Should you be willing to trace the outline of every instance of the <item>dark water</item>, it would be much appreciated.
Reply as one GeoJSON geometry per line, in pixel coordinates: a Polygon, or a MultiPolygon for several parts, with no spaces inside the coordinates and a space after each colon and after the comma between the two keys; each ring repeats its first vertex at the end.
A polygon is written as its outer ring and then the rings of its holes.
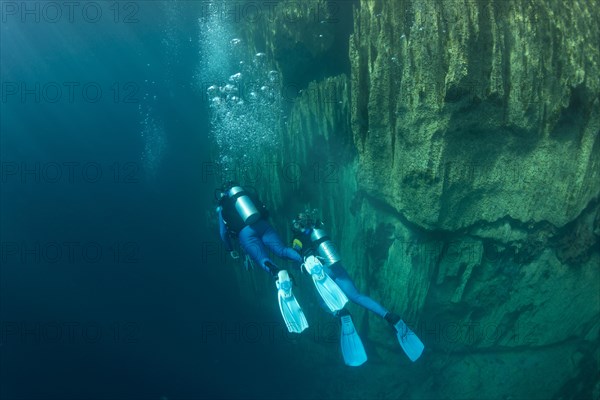
{"type": "Polygon", "coordinates": [[[225,398],[301,396],[301,389],[290,395],[286,383],[299,377],[293,363],[287,364],[285,352],[295,351],[264,341],[250,346],[241,338],[236,324],[277,317],[275,306],[263,312],[249,304],[242,308],[233,284],[232,266],[220,261],[219,255],[203,260],[202,243],[215,243],[217,232],[208,230],[206,213],[211,207],[212,183],[202,176],[202,163],[209,160],[208,108],[201,92],[193,84],[199,63],[198,14],[191,5],[175,16],[165,13],[169,8],[154,2],[117,3],[99,2],[85,11],[75,8],[71,23],[66,6],[60,2],[62,17],[40,2],[2,2],[1,55],[2,98],[1,119],[2,182],[0,219],[2,248],[1,293],[0,399],[96,399],[225,398]],[[207,327],[232,327],[229,337],[206,336],[207,327]],[[34,14],[20,14],[27,5],[34,14]],[[96,19],[96,7],[103,15],[96,19]]]}

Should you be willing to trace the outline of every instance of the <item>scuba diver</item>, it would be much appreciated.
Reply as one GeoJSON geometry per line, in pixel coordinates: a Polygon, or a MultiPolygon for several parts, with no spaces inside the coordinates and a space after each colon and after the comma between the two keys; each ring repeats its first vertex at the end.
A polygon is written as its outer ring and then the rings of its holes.
{"type": "MultiPolygon", "coordinates": [[[[413,331],[409,329],[399,316],[391,312],[373,299],[359,292],[346,270],[343,266],[338,252],[323,227],[323,222],[319,219],[317,210],[308,210],[299,214],[292,222],[292,230],[295,235],[292,246],[297,251],[305,257],[304,267],[308,270],[318,268],[323,269],[325,273],[343,292],[351,301],[380,316],[393,327],[400,345],[411,361],[416,361],[421,355],[424,348],[423,344],[413,331]]],[[[342,306],[339,310],[332,313],[340,318],[342,327],[340,344],[345,363],[350,366],[359,366],[367,360],[367,356],[360,338],[354,326],[350,313],[342,306]]]]}
{"type": "MultiPolygon", "coordinates": [[[[309,326],[304,314],[292,291],[292,282],[287,270],[279,268],[271,259],[268,254],[268,249],[279,257],[301,264],[304,260],[297,251],[285,245],[274,229],[267,220],[268,212],[265,206],[259,199],[255,192],[247,190],[232,181],[226,183],[219,189],[215,190],[215,197],[218,203],[217,211],[219,220],[220,236],[232,258],[238,259],[239,255],[233,248],[231,237],[237,237],[242,248],[250,259],[272,275],[276,280],[276,286],[278,290],[278,299],[280,310],[289,332],[300,333],[309,326]]],[[[328,277],[318,263],[311,262],[313,258],[309,258],[302,264],[312,276],[319,293],[332,312],[336,312],[342,309],[348,300],[341,289],[328,277]]]]}
{"type": "Polygon", "coordinates": [[[233,248],[231,237],[237,237],[243,250],[250,256],[253,261],[275,277],[280,270],[273,262],[268,255],[267,248],[279,257],[301,263],[303,259],[292,248],[286,247],[277,233],[267,220],[269,215],[266,207],[258,198],[255,192],[246,190],[233,182],[227,182],[214,194],[219,204],[217,210],[219,218],[220,235],[226,249],[234,260],[240,256],[233,248]]]}

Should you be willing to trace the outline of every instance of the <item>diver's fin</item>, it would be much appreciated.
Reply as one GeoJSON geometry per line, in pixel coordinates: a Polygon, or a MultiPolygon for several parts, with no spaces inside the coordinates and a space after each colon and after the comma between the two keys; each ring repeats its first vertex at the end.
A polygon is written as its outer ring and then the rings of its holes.
{"type": "Polygon", "coordinates": [[[278,280],[275,282],[278,289],[278,299],[280,310],[289,332],[300,333],[309,326],[304,314],[300,306],[292,292],[292,283],[286,270],[282,270],[278,272],[278,280]]]}
{"type": "Polygon", "coordinates": [[[410,360],[414,362],[420,357],[424,349],[424,345],[415,333],[400,319],[394,326],[396,330],[398,340],[402,348],[410,360]]]}
{"type": "Polygon", "coordinates": [[[351,366],[359,366],[367,361],[367,356],[362,342],[355,328],[350,315],[349,314],[341,317],[341,336],[340,341],[343,358],[346,365],[351,366]]]}
{"type": "Polygon", "coordinates": [[[328,276],[319,260],[314,256],[310,256],[306,258],[303,266],[312,277],[317,290],[324,302],[331,312],[335,312],[341,310],[348,301],[348,298],[335,282],[328,276]]]}

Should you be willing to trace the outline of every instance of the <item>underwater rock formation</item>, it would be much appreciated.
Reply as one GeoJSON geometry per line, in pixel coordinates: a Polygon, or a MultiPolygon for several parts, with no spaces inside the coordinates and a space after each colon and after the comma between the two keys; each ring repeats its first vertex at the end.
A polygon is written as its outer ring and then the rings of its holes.
{"type": "MultiPolygon", "coordinates": [[[[321,0],[302,2],[285,0],[278,3],[276,7],[267,8],[254,17],[248,16],[248,23],[238,26],[241,36],[245,37],[252,52],[265,52],[268,58],[275,61],[283,77],[283,84],[287,90],[298,90],[306,88],[310,82],[337,75],[349,68],[348,49],[348,34],[352,27],[349,23],[352,19],[352,0],[340,3],[321,0]]],[[[268,2],[266,4],[275,5],[268,2]]]]}
{"type": "MultiPolygon", "coordinates": [[[[338,242],[345,265],[360,289],[403,315],[421,335],[428,349],[422,361],[427,365],[398,378],[396,344],[383,323],[357,307],[352,309],[358,326],[369,342],[368,353],[382,364],[371,371],[373,382],[395,382],[404,378],[406,385],[389,384],[384,393],[395,398],[572,398],[600,396],[597,378],[600,349],[600,202],[600,26],[600,8],[592,1],[575,1],[567,8],[563,3],[525,0],[489,2],[429,2],[364,0],[353,9],[354,30],[349,39],[349,71],[326,77],[315,76],[289,104],[288,118],[282,134],[281,162],[294,161],[304,173],[299,179],[276,178],[266,190],[274,204],[286,204],[285,216],[275,217],[279,225],[307,203],[320,209],[333,238],[338,242]],[[411,373],[423,376],[422,385],[412,383],[411,373]],[[530,385],[533,378],[545,385],[530,385]],[[526,379],[520,371],[532,371],[526,379]]],[[[314,32],[278,19],[247,28],[248,43],[261,43],[277,63],[285,83],[303,81],[291,60],[323,61],[334,44],[314,45],[314,32]],[[302,57],[304,47],[311,48],[309,58],[302,57]]],[[[375,391],[354,393],[369,399],[382,393],[375,391]]],[[[342,36],[343,28],[318,27],[329,31],[342,36]]],[[[279,6],[294,7],[290,1],[279,6]]]]}
{"type": "Polygon", "coordinates": [[[525,222],[547,221],[561,227],[576,217],[600,191],[600,167],[597,155],[600,151],[600,28],[594,23],[599,13],[594,2],[573,2],[573,7],[546,1],[455,2],[398,2],[369,0],[363,2],[355,15],[355,28],[351,40],[353,130],[359,154],[359,184],[374,195],[383,199],[412,222],[429,229],[453,230],[470,226],[480,221],[492,222],[506,217],[525,222]]]}

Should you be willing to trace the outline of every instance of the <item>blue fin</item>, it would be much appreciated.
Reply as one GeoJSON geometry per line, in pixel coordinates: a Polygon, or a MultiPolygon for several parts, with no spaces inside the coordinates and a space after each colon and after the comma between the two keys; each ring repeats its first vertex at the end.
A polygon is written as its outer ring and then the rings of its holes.
{"type": "Polygon", "coordinates": [[[276,283],[278,290],[278,299],[280,310],[289,332],[300,333],[309,326],[304,314],[300,306],[292,292],[292,284],[287,271],[283,270],[278,272],[278,279],[276,283]]]}
{"type": "Polygon", "coordinates": [[[410,360],[414,362],[420,357],[424,349],[424,345],[415,333],[401,320],[399,320],[394,327],[397,332],[397,337],[400,344],[402,348],[410,360]]]}
{"type": "Polygon", "coordinates": [[[305,261],[304,266],[313,279],[313,281],[318,292],[325,304],[329,309],[333,313],[342,309],[348,301],[348,298],[335,282],[328,276],[319,260],[314,256],[309,256],[305,261]]]}
{"type": "Polygon", "coordinates": [[[341,336],[340,340],[342,353],[345,364],[349,366],[359,366],[367,361],[367,356],[362,342],[355,328],[350,315],[345,315],[341,317],[341,336]]]}

